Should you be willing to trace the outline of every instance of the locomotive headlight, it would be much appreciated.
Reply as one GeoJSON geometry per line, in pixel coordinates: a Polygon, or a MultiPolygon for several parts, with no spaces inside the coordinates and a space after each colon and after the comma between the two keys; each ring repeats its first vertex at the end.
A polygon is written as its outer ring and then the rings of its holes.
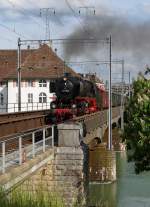
{"type": "Polygon", "coordinates": [[[72,104],[72,109],[78,108],[77,107],[77,105],[76,104],[72,104]]]}
{"type": "Polygon", "coordinates": [[[53,101],[51,104],[51,109],[56,109],[56,105],[53,101]]]}
{"type": "Polygon", "coordinates": [[[85,107],[89,108],[87,107],[89,107],[89,103],[86,102],[85,105],[85,107]]]}
{"type": "Polygon", "coordinates": [[[62,79],[65,81],[67,81],[67,78],[65,77],[62,79]]]}

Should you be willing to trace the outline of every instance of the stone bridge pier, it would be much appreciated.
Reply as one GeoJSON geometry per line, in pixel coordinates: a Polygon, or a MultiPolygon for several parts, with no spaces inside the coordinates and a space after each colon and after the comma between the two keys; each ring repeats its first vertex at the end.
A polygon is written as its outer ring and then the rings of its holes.
{"type": "Polygon", "coordinates": [[[112,182],[116,180],[116,162],[115,155],[113,151],[108,151],[103,143],[96,145],[98,146],[91,147],[90,144],[92,140],[98,137],[101,141],[107,127],[107,123],[105,123],[99,127],[88,131],[91,133],[84,133],[85,129],[83,123],[77,123],[73,122],[71,123],[63,123],[58,125],[58,145],[53,148],[48,150],[44,153],[39,154],[37,157],[30,160],[26,162],[21,166],[11,169],[3,175],[0,176],[0,184],[7,190],[20,189],[20,188],[24,191],[32,194],[39,190],[43,192],[47,192],[53,195],[62,200],[66,205],[66,207],[72,207],[77,202],[81,206],[87,206],[86,202],[88,177],[90,181],[107,182],[112,182]]]}

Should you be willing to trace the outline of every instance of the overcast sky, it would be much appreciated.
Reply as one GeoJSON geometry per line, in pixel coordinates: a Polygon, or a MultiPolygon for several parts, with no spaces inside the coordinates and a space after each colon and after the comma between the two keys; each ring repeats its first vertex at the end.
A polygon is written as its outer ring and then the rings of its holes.
{"type": "MultiPolygon", "coordinates": [[[[112,33],[113,49],[113,54],[112,52],[113,59],[125,59],[125,68],[126,72],[131,71],[133,78],[139,71],[144,69],[146,65],[150,65],[150,11],[150,0],[73,0],[0,0],[0,48],[17,48],[17,38],[26,39],[41,39],[45,38],[45,24],[44,15],[40,18],[40,8],[50,7],[51,8],[55,8],[57,14],[50,13],[50,37],[53,38],[104,38],[112,33]],[[79,7],[84,7],[85,6],[95,6],[96,15],[93,14],[93,10],[89,9],[87,13],[85,9],[81,9],[79,16],[79,7]]],[[[67,61],[90,60],[108,60],[108,55],[107,50],[103,53],[99,44],[94,46],[89,45],[87,46],[67,44],[69,45],[63,45],[63,50],[61,50],[61,54],[67,61]]],[[[80,71],[88,72],[91,71],[101,73],[106,79],[107,73],[107,67],[102,65],[95,64],[91,65],[75,66],[80,71]]],[[[120,73],[121,69],[120,65],[113,65],[113,72],[120,73]]],[[[53,45],[54,49],[56,46],[59,50],[60,45],[53,45]]]]}

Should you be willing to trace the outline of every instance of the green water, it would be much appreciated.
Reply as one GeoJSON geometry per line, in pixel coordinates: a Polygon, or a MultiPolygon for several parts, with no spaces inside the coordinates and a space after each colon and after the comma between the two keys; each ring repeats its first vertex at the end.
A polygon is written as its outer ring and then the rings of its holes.
{"type": "Polygon", "coordinates": [[[89,193],[90,206],[95,206],[95,203],[99,203],[98,207],[150,207],[150,172],[143,173],[137,176],[134,172],[134,168],[133,163],[127,163],[126,158],[126,153],[124,152],[120,152],[122,153],[117,153],[117,181],[111,184],[90,184],[89,193]]]}

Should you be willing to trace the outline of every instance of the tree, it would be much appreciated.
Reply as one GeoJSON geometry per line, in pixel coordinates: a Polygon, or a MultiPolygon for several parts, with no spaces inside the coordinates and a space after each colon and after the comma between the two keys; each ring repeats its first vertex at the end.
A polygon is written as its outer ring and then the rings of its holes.
{"type": "Polygon", "coordinates": [[[150,70],[148,67],[144,75],[140,73],[137,80],[133,82],[133,94],[126,108],[126,115],[124,135],[123,136],[126,141],[127,145],[128,153],[128,160],[130,161],[134,161],[135,163],[135,173],[139,173],[146,170],[150,170],[150,79],[149,81],[148,77],[150,74],[150,70]]]}

